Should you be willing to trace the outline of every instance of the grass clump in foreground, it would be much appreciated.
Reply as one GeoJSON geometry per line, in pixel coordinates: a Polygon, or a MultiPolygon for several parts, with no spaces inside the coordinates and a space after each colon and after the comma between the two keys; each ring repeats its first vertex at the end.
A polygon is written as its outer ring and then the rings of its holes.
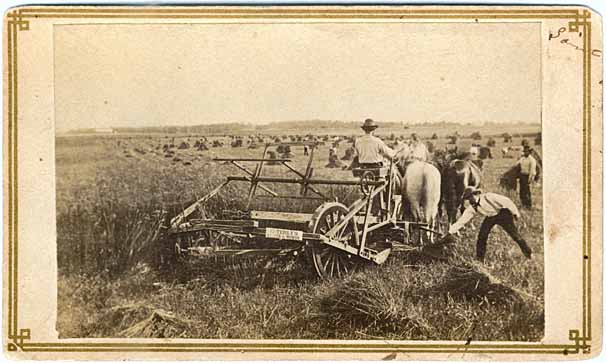
{"type": "Polygon", "coordinates": [[[454,268],[445,263],[411,266],[394,263],[382,269],[369,270],[335,284],[332,292],[322,298],[320,306],[336,338],[353,338],[352,333],[359,338],[423,340],[431,339],[450,340],[500,340],[505,336],[511,340],[536,340],[541,338],[543,330],[542,304],[535,298],[521,291],[516,291],[489,274],[484,268],[474,264],[462,263],[454,268]]]}
{"type": "Polygon", "coordinates": [[[414,266],[396,260],[384,266],[369,269],[340,280],[319,281],[312,279],[298,280],[304,272],[291,269],[287,275],[275,270],[266,272],[281,277],[256,275],[258,279],[273,280],[271,285],[251,287],[248,282],[239,288],[225,272],[212,278],[200,277],[184,283],[164,282],[155,271],[138,272],[106,288],[111,294],[86,303],[82,315],[95,314],[95,318],[59,331],[70,331],[77,336],[100,336],[268,339],[386,339],[409,340],[539,340],[543,333],[543,316],[542,303],[526,292],[508,286],[479,266],[462,261],[454,267],[449,263],[431,263],[414,266]],[[151,286],[152,292],[140,288],[141,284],[151,286]]]}

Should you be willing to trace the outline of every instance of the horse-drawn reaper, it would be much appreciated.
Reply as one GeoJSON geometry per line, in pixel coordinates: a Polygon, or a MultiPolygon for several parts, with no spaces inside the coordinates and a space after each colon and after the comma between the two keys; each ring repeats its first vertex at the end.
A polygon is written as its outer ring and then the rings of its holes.
{"type": "Polygon", "coordinates": [[[299,171],[291,163],[291,159],[271,159],[295,176],[290,178],[263,175],[264,165],[271,160],[266,158],[269,148],[279,145],[275,143],[266,144],[261,158],[219,158],[214,161],[229,163],[242,171],[244,175],[227,177],[224,182],[171,219],[168,232],[174,245],[174,251],[180,256],[227,256],[300,255],[304,253],[320,277],[338,277],[356,270],[359,266],[370,263],[382,264],[393,251],[420,247],[423,234],[439,235],[439,231],[422,221],[403,219],[401,193],[398,189],[398,175],[396,162],[391,162],[386,166],[374,168],[354,168],[352,180],[335,180],[314,178],[313,158],[317,142],[289,142],[288,146],[307,146],[310,150],[305,171],[299,171]],[[233,218],[223,219],[205,218],[206,213],[195,213],[204,210],[205,204],[228,184],[235,182],[245,182],[250,185],[245,210],[229,213],[233,218]],[[251,201],[258,197],[303,199],[317,202],[314,213],[300,213],[254,210],[250,209],[251,201]],[[321,188],[334,185],[360,188],[361,197],[348,205],[326,196],[321,188]],[[273,184],[294,184],[299,186],[299,195],[281,195],[267,186],[273,184]],[[247,167],[245,163],[257,163],[254,169],[247,167]]]}

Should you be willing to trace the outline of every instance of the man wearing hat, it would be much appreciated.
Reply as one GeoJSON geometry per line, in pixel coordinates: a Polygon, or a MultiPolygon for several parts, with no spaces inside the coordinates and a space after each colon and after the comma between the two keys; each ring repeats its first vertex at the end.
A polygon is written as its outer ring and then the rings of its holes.
{"type": "Polygon", "coordinates": [[[522,206],[531,209],[532,207],[532,202],[530,186],[535,179],[536,174],[537,170],[537,162],[531,154],[533,150],[527,145],[525,145],[523,151],[522,157],[518,160],[517,164],[520,168],[519,181],[519,191],[520,199],[522,206]]]}
{"type": "Polygon", "coordinates": [[[390,148],[379,138],[373,135],[374,130],[379,126],[371,119],[366,119],[364,123],[361,127],[366,134],[356,139],[354,146],[357,156],[359,165],[362,167],[371,168],[379,167],[383,166],[383,160],[386,158],[391,160],[396,153],[390,148]]]}
{"type": "Polygon", "coordinates": [[[465,189],[462,196],[463,202],[466,207],[461,217],[453,224],[449,228],[448,234],[453,234],[457,232],[474,217],[477,212],[486,217],[481,224],[477,240],[476,253],[476,258],[481,261],[484,261],[488,237],[492,229],[495,225],[499,225],[518,245],[526,258],[531,259],[532,251],[526,242],[521,236],[515,224],[515,219],[520,217],[519,211],[513,202],[505,196],[490,192],[484,193],[479,189],[471,187],[465,189]]]}

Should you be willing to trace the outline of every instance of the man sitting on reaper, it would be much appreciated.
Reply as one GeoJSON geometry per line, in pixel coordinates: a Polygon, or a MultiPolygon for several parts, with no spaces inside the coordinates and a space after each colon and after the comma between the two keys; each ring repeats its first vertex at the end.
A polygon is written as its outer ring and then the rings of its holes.
{"type": "Polygon", "coordinates": [[[373,135],[378,126],[372,119],[366,119],[364,123],[361,127],[364,130],[365,134],[355,140],[354,147],[356,155],[354,162],[362,168],[379,168],[383,166],[385,159],[391,160],[395,156],[395,152],[390,148],[379,138],[373,135]]]}

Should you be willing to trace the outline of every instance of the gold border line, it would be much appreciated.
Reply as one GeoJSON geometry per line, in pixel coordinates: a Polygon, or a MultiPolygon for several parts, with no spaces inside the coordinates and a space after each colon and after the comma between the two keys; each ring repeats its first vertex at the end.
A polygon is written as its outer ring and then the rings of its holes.
{"type": "Polygon", "coordinates": [[[190,349],[166,348],[129,348],[125,349],[113,348],[107,348],[89,349],[85,348],[63,349],[59,348],[43,349],[21,347],[24,352],[60,352],[64,353],[85,352],[99,353],[100,352],[171,352],[194,353],[198,352],[245,353],[253,353],[257,352],[264,353],[365,353],[369,354],[376,353],[419,353],[470,354],[476,353],[491,354],[526,354],[530,353],[535,354],[562,354],[566,355],[571,353],[563,353],[563,349],[553,350],[487,350],[469,350],[464,347],[438,350],[425,350],[416,348],[398,349],[392,349],[387,345],[381,349],[362,349],[340,350],[306,349],[299,349],[291,347],[283,349],[268,348],[256,349],[252,349],[244,347],[240,348],[212,348],[198,347],[190,349]]]}
{"type": "MultiPolygon", "coordinates": [[[[401,349],[411,346],[407,343],[393,343],[389,342],[383,343],[294,343],[296,344],[251,342],[235,343],[231,342],[225,343],[213,342],[203,343],[205,347],[219,347],[236,349],[244,345],[251,348],[269,347],[271,348],[290,347],[292,344],[299,348],[333,348],[337,347],[346,348],[364,348],[373,349],[389,347],[391,349],[401,349]]],[[[111,343],[85,343],[91,347],[120,347],[124,348],[143,347],[159,347],[186,348],[193,348],[198,347],[201,343],[111,343]]],[[[416,347],[430,349],[437,348],[451,348],[455,346],[459,346],[464,350],[486,348],[495,349],[503,347],[501,343],[489,343],[475,342],[468,345],[452,344],[447,343],[437,344],[430,343],[426,344],[421,343],[413,345],[416,347]]],[[[542,344],[539,342],[529,342],[527,343],[516,343],[508,344],[506,348],[529,349],[539,347],[545,349],[559,349],[563,347],[574,347],[574,344],[542,344]]],[[[80,346],[80,343],[24,343],[23,346],[38,348],[52,346],[67,348],[80,346]]]]}
{"type": "Polygon", "coordinates": [[[13,196],[12,153],[12,144],[13,112],[12,107],[13,101],[12,99],[14,92],[12,92],[13,74],[12,68],[13,64],[12,50],[13,46],[12,41],[12,24],[7,20],[7,40],[8,86],[7,104],[8,110],[8,120],[7,133],[8,146],[7,151],[9,160],[7,164],[8,172],[8,233],[8,312],[9,310],[8,324],[9,338],[12,338],[13,332],[12,306],[13,302],[13,274],[12,247],[13,237],[12,233],[13,229],[13,220],[12,216],[13,206],[12,194],[13,196]]]}
{"type": "MultiPolygon", "coordinates": [[[[85,18],[106,19],[115,19],[119,18],[126,19],[261,19],[323,19],[396,19],[400,20],[405,19],[491,19],[502,19],[500,15],[480,14],[440,15],[410,15],[406,14],[396,15],[381,15],[369,14],[352,16],[346,15],[313,14],[295,15],[267,14],[243,14],[239,15],[219,14],[206,14],[202,15],[192,14],[172,14],[168,15],[156,14],[98,14],[85,18]]],[[[569,16],[563,15],[535,16],[521,15],[508,15],[507,19],[569,19],[569,16]]],[[[49,14],[40,14],[32,18],[81,18],[85,14],[63,14],[59,15],[49,14]]],[[[28,19],[33,17],[27,16],[28,19]]]]}
{"type": "MultiPolygon", "coordinates": [[[[585,138],[584,143],[586,150],[586,158],[587,166],[586,171],[589,175],[586,179],[585,187],[587,219],[586,222],[586,232],[585,253],[583,256],[583,261],[585,269],[585,276],[591,276],[591,211],[591,172],[592,168],[591,161],[591,100],[590,96],[591,80],[591,64],[592,60],[591,47],[591,22],[586,22],[584,26],[584,49],[585,58],[584,62],[585,74],[584,84],[586,88],[584,94],[585,126],[585,138]]],[[[586,299],[587,312],[586,330],[582,333],[586,339],[591,340],[591,286],[590,281],[585,281],[586,287],[586,299]]]]}
{"type": "Polygon", "coordinates": [[[492,10],[456,8],[452,9],[396,8],[319,8],[309,9],[256,6],[251,8],[233,7],[162,8],[84,7],[29,7],[15,10],[7,15],[8,93],[8,196],[9,200],[8,227],[8,277],[8,316],[9,338],[14,341],[8,344],[8,351],[20,350],[31,352],[295,352],[387,353],[392,352],[415,353],[433,353],[556,354],[589,353],[591,333],[591,173],[591,25],[589,21],[590,13],[585,9],[582,15],[578,8],[566,9],[496,9],[492,10]],[[83,343],[30,342],[30,329],[19,329],[17,308],[18,302],[18,180],[17,145],[18,139],[17,30],[29,30],[29,19],[37,18],[67,18],[108,19],[119,18],[140,19],[144,18],[161,19],[225,18],[238,19],[256,18],[279,19],[488,19],[569,19],[569,31],[579,31],[580,25],[584,28],[583,90],[583,240],[583,294],[582,335],[576,330],[570,330],[569,338],[575,344],[507,343],[473,343],[413,344],[343,343],[339,344],[301,343],[83,343]]]}
{"type": "Polygon", "coordinates": [[[177,6],[161,8],[137,7],[89,6],[74,6],[69,8],[61,7],[26,7],[16,10],[22,13],[70,13],[83,12],[88,14],[103,13],[203,13],[228,13],[232,14],[253,13],[307,14],[314,13],[334,14],[393,13],[399,13],[417,14],[421,13],[432,14],[445,14],[459,13],[478,14],[485,13],[506,15],[511,14],[563,14],[575,16],[579,14],[578,8],[572,6],[555,9],[547,5],[541,9],[473,9],[468,6],[454,6],[450,9],[410,8],[388,6],[364,7],[353,8],[346,6],[336,7],[329,5],[324,7],[314,5],[312,10],[309,6],[299,7],[286,7],[266,5],[233,7],[217,6],[207,6],[189,7],[177,6]]]}

